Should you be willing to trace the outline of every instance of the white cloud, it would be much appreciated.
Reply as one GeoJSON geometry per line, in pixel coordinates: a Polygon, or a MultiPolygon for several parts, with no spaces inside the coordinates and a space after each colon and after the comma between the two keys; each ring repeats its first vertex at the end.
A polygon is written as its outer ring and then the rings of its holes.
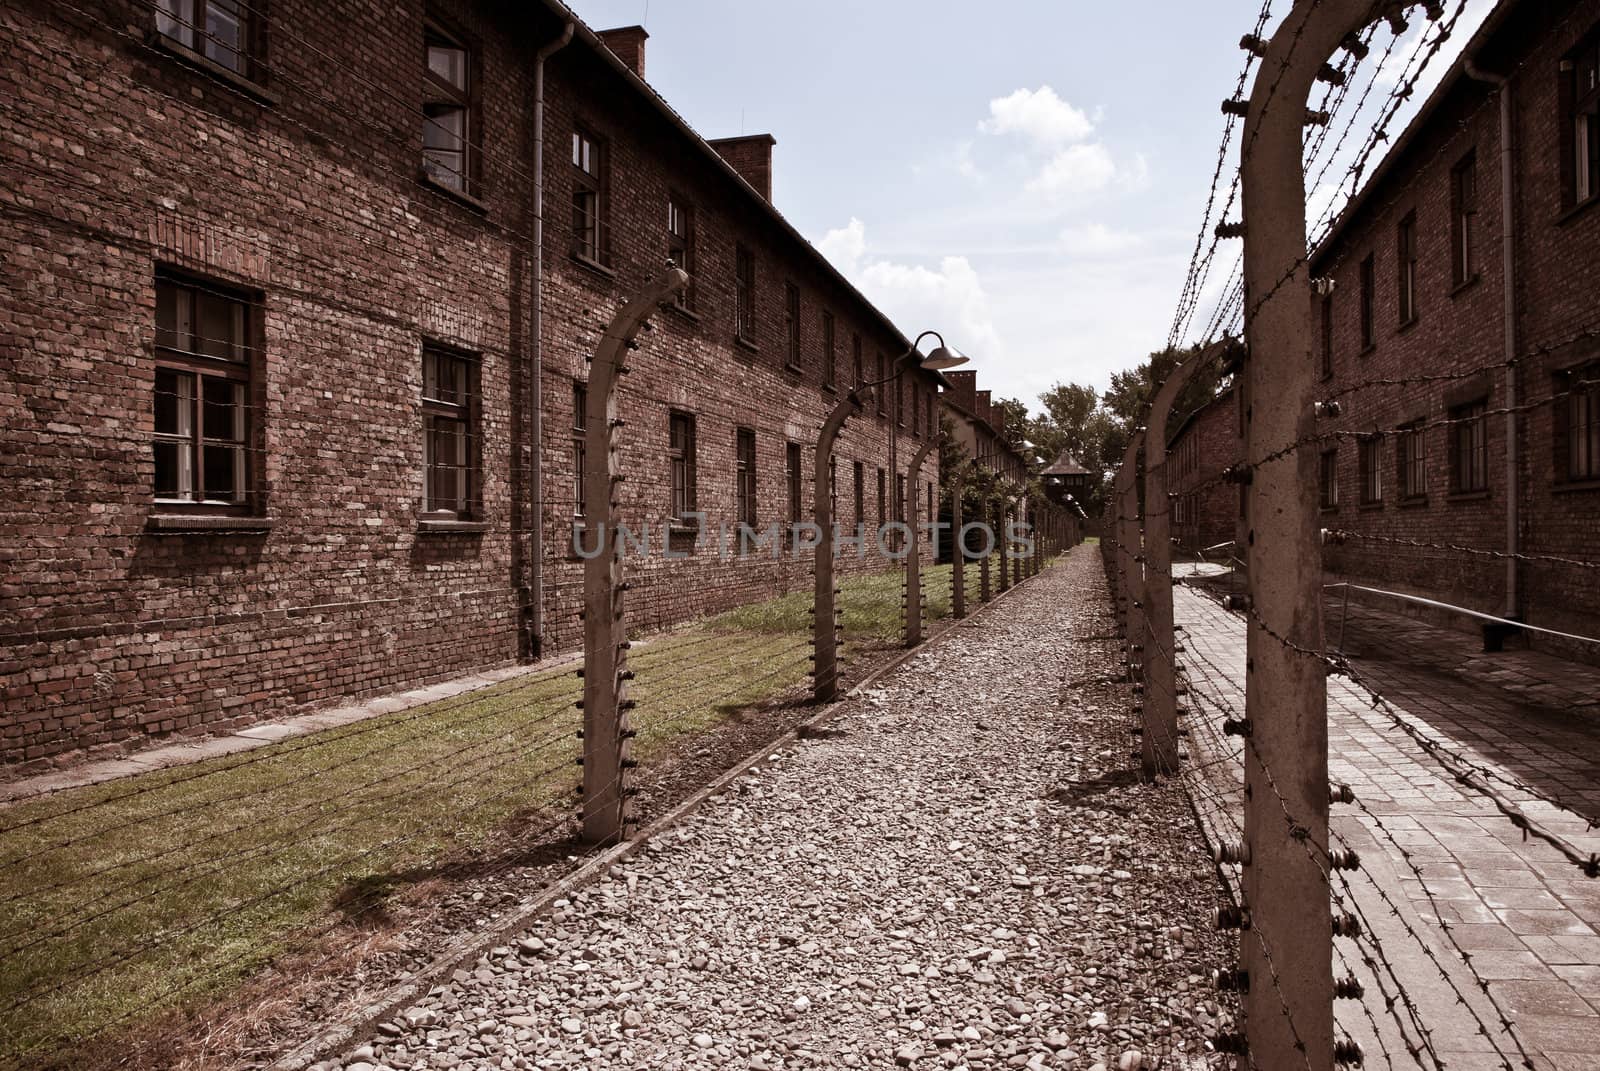
{"type": "Polygon", "coordinates": [[[990,117],[981,121],[978,126],[981,132],[993,135],[1018,134],[1041,146],[1052,147],[1082,141],[1094,132],[1094,123],[1087,113],[1064,100],[1047,84],[1036,90],[1021,88],[1004,97],[992,99],[989,104],[990,117]]]}
{"type": "Polygon", "coordinates": [[[976,270],[964,256],[943,256],[936,267],[898,262],[870,254],[863,221],[852,217],[846,226],[828,231],[818,243],[819,250],[910,337],[929,327],[938,330],[954,346],[990,361],[999,359],[1005,348],[993,319],[989,299],[976,270]]]}
{"type": "Polygon", "coordinates": [[[1053,198],[1096,192],[1109,186],[1118,175],[1118,169],[1108,149],[1101,143],[1071,145],[1055,153],[1039,172],[1027,182],[1026,189],[1053,198]]]}
{"type": "Polygon", "coordinates": [[[1061,243],[1068,255],[1102,257],[1130,251],[1140,246],[1144,240],[1137,234],[1113,229],[1102,223],[1090,223],[1085,225],[1069,226],[1062,231],[1060,237],[1061,243]]]}

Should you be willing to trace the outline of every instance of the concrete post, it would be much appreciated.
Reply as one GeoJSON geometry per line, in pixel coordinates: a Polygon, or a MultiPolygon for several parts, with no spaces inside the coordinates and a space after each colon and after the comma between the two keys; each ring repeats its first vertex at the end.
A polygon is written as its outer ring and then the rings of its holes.
{"type": "Polygon", "coordinates": [[[1113,568],[1117,576],[1118,593],[1124,608],[1124,636],[1126,648],[1126,663],[1132,675],[1144,645],[1145,629],[1143,610],[1144,591],[1137,476],[1139,455],[1144,439],[1144,428],[1137,428],[1131,434],[1114,481],[1112,502],[1116,540],[1113,568]]]}
{"type": "Polygon", "coordinates": [[[813,653],[813,697],[818,702],[830,702],[838,696],[838,629],[835,580],[836,522],[832,512],[831,463],[835,441],[846,420],[862,410],[865,400],[854,388],[836,404],[820,431],[814,454],[813,519],[820,532],[814,554],[813,653]]]}
{"type": "Polygon", "coordinates": [[[905,517],[909,531],[905,570],[904,637],[907,648],[921,643],[923,627],[923,612],[921,588],[920,538],[917,517],[917,501],[921,497],[917,489],[917,479],[922,465],[928,455],[937,445],[937,437],[930,437],[917,451],[910,462],[905,478],[906,488],[905,517]]]}
{"type": "Polygon", "coordinates": [[[586,558],[584,572],[583,804],[581,814],[583,839],[591,844],[607,844],[628,838],[631,819],[629,775],[632,732],[629,715],[627,653],[623,616],[623,566],[620,541],[616,537],[614,492],[620,477],[619,455],[621,422],[617,417],[616,381],[624,369],[624,358],[650,313],[688,284],[688,274],[671,266],[635,294],[614,317],[591,359],[586,391],[585,434],[585,506],[582,550],[589,555],[592,538],[594,553],[586,558]]]}
{"type": "Polygon", "coordinates": [[[963,474],[959,466],[952,475],[951,491],[952,501],[952,614],[955,619],[963,619],[966,615],[965,590],[965,573],[966,552],[965,541],[962,537],[964,485],[963,474]]]}
{"type": "Polygon", "coordinates": [[[1144,542],[1146,634],[1143,638],[1144,705],[1142,763],[1146,777],[1175,773],[1178,767],[1178,736],[1172,584],[1171,511],[1166,470],[1167,424],[1173,402],[1198,371],[1214,362],[1224,344],[1215,343],[1176,366],[1158,390],[1151,404],[1145,441],[1145,527],[1144,542]]]}
{"type": "Polygon", "coordinates": [[[1253,1066],[1328,1071],[1333,1065],[1332,929],[1326,860],[1329,801],[1325,664],[1312,653],[1323,651],[1321,552],[1317,519],[1318,453],[1307,447],[1264,461],[1293,443],[1311,442],[1315,383],[1313,294],[1306,261],[1305,194],[1302,155],[1306,103],[1317,74],[1337,49],[1375,19],[1411,5],[1375,0],[1297,0],[1265,48],[1246,110],[1241,165],[1247,358],[1246,463],[1252,465],[1245,553],[1248,559],[1247,746],[1245,750],[1245,835],[1249,861],[1242,873],[1253,929],[1241,934],[1242,963],[1250,983],[1243,1000],[1250,1060],[1253,1066]]]}

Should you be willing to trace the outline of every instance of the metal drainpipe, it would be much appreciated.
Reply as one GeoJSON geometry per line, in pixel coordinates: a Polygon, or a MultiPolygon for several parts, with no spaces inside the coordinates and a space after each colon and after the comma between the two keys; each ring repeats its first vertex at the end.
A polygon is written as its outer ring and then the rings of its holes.
{"type": "Polygon", "coordinates": [[[1501,194],[1504,348],[1507,364],[1505,381],[1507,506],[1506,511],[1506,543],[1505,618],[1519,619],[1520,597],[1516,556],[1520,548],[1520,488],[1516,407],[1518,403],[1516,367],[1516,317],[1514,231],[1514,173],[1513,169],[1511,96],[1508,77],[1481,70],[1469,56],[1462,69],[1469,78],[1495,86],[1499,95],[1500,180],[1501,194]]]}
{"type": "Polygon", "coordinates": [[[533,514],[530,545],[532,584],[529,627],[532,634],[528,647],[529,661],[536,661],[542,653],[544,607],[542,437],[542,301],[543,265],[545,64],[549,57],[567,45],[574,35],[575,23],[567,20],[560,37],[537,50],[534,71],[534,185],[535,215],[533,227],[533,264],[531,326],[532,357],[530,418],[533,457],[530,462],[529,507],[533,514]]]}

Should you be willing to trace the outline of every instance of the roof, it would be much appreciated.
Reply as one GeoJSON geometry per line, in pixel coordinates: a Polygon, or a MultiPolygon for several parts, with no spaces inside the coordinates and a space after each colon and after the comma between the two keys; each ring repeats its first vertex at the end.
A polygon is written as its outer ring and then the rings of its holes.
{"type": "Polygon", "coordinates": [[[1042,475],[1055,475],[1066,476],[1093,475],[1085,468],[1068,452],[1064,450],[1050,466],[1044,469],[1042,475]]]}
{"type": "MultiPolygon", "coordinates": [[[[810,255],[817,266],[876,316],[884,327],[907,349],[911,348],[911,340],[847,278],[755,188],[652,87],[611,51],[597,33],[561,0],[540,0],[545,9],[561,21],[574,24],[574,37],[589,47],[670,124],[678,128],[714,167],[724,173],[747,198],[751,207],[764,214],[810,255]]],[[[942,375],[935,375],[940,384],[948,384],[942,375]]]]}
{"type": "Polygon", "coordinates": [[[1398,139],[1396,139],[1360,190],[1353,196],[1333,222],[1327,234],[1310,253],[1309,260],[1313,266],[1338,245],[1345,232],[1362,212],[1375,191],[1398,165],[1414,142],[1425,133],[1428,125],[1445,101],[1467,75],[1466,67],[1504,25],[1523,0],[1500,0],[1487,16],[1398,139]]]}
{"type": "Polygon", "coordinates": [[[1201,415],[1225,400],[1232,397],[1235,386],[1231,383],[1206,402],[1192,410],[1167,436],[1167,444],[1169,448],[1196,422],[1201,415]]]}

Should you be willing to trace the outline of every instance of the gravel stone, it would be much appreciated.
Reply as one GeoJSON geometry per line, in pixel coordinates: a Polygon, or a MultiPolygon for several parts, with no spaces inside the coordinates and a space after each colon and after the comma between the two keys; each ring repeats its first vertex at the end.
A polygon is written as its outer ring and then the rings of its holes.
{"type": "Polygon", "coordinates": [[[1232,1066],[1206,1042],[1234,1025],[1237,1007],[1200,980],[1211,967],[1235,957],[1207,920],[1220,890],[1180,783],[1144,784],[1131,775],[1127,728],[1134,718],[1126,685],[1117,683],[1118,656],[1097,548],[1090,545],[920,652],[870,690],[841,704],[828,728],[782,748],[598,881],[557,902],[548,916],[446,981],[365,1042],[375,1062],[392,1067],[499,1069],[571,1068],[770,1069],[919,1067],[957,1069],[1116,1067],[1118,1071],[1195,1071],[1232,1066]]]}

